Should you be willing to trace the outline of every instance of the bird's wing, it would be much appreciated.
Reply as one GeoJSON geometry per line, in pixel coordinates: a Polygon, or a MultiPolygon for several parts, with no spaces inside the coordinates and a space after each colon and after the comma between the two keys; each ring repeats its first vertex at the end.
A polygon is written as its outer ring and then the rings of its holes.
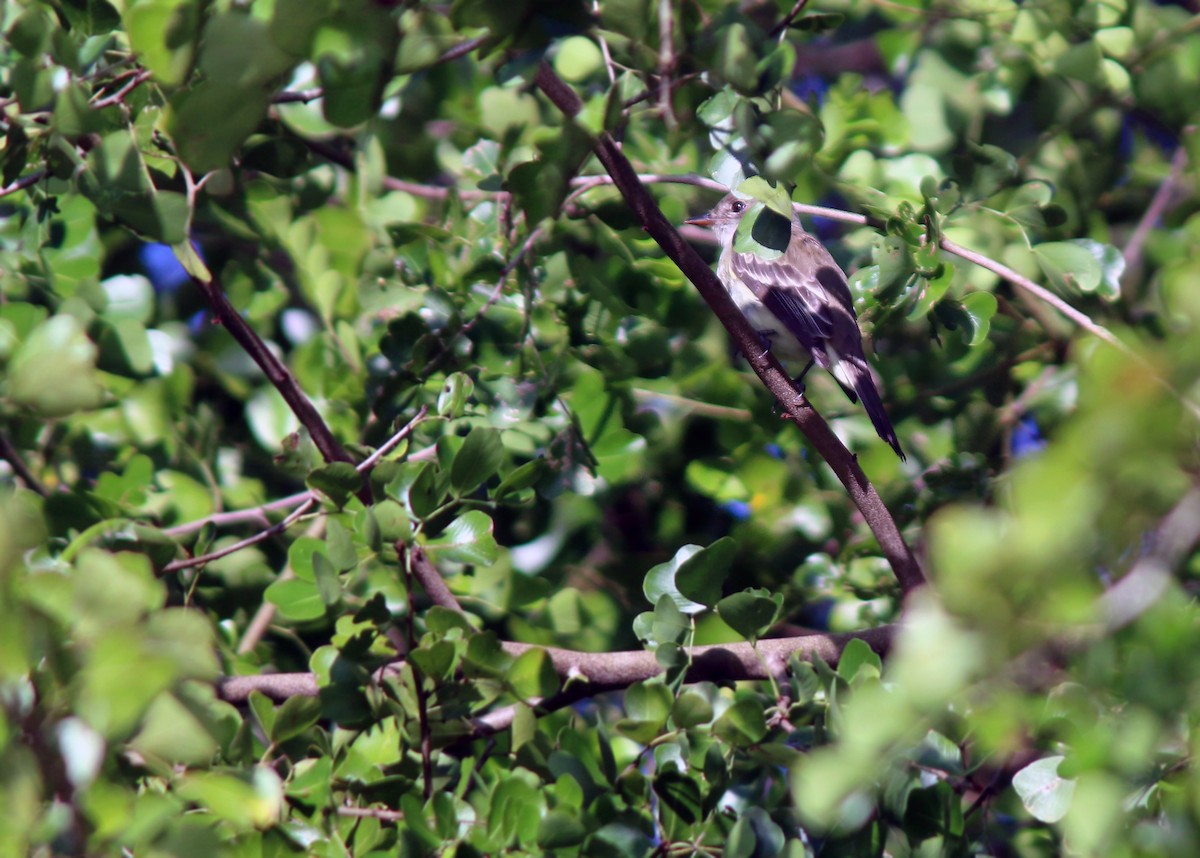
{"type": "Polygon", "coordinates": [[[813,350],[820,341],[827,339],[832,331],[829,319],[823,314],[809,274],[788,261],[786,254],[774,260],[766,260],[752,253],[734,253],[732,259],[732,271],[780,321],[788,331],[808,349],[813,350]]]}

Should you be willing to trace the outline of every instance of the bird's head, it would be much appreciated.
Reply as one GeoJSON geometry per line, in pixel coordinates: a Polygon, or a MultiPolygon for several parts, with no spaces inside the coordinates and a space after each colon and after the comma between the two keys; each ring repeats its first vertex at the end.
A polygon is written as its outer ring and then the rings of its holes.
{"type": "Polygon", "coordinates": [[[732,233],[737,227],[745,213],[751,209],[753,201],[740,198],[731,193],[722,198],[707,214],[685,220],[687,224],[712,228],[721,237],[732,233]]]}

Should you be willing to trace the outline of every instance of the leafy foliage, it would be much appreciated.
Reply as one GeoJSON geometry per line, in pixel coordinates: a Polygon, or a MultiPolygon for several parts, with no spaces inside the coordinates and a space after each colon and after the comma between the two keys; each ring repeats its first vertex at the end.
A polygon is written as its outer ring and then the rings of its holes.
{"type": "MultiPolygon", "coordinates": [[[[513,854],[1190,854],[1200,849],[1200,780],[1195,769],[1197,465],[1200,363],[1195,108],[1200,102],[1200,34],[1184,8],[1141,0],[852,4],[522,0],[392,4],[353,0],[34,0],[4,5],[0,25],[0,458],[0,854],[274,855],[513,854]],[[733,186],[781,217],[793,199],[857,210],[808,222],[843,265],[908,462],[899,463],[829,377],[811,373],[806,394],[871,478],[881,501],[837,478],[854,460],[800,434],[730,351],[726,332],[681,274],[681,249],[655,243],[657,211],[677,225],[733,186]],[[916,589],[895,564],[904,542],[920,547],[930,584],[916,589]],[[653,201],[629,195],[617,156],[639,171],[653,201]]],[[[738,242],[775,254],[749,226],[738,242]]],[[[712,260],[711,236],[684,233],[712,260]]]]}

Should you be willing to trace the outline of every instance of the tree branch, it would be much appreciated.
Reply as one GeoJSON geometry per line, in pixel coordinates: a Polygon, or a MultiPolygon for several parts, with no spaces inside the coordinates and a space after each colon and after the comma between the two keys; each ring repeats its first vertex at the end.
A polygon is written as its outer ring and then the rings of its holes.
{"type": "MultiPolygon", "coordinates": [[[[809,662],[818,657],[831,665],[836,665],[846,645],[853,640],[862,640],[882,656],[890,649],[897,626],[885,625],[860,632],[840,634],[815,634],[796,637],[760,640],[755,645],[740,643],[694,647],[687,650],[692,662],[686,677],[687,682],[711,681],[716,682],[763,680],[770,679],[768,665],[781,660],[784,664],[793,654],[809,662]]],[[[652,678],[665,672],[652,653],[642,650],[606,653],[590,653],[504,641],[501,648],[514,658],[531,649],[544,649],[560,678],[578,686],[581,690],[571,692],[574,700],[624,688],[634,683],[652,678]]],[[[223,677],[216,682],[218,697],[232,703],[244,702],[253,690],[278,702],[294,696],[316,697],[319,691],[316,675],[311,673],[279,673],[237,677],[223,677]]],[[[394,674],[403,662],[394,662],[375,672],[376,680],[394,674]]],[[[555,697],[536,704],[539,711],[554,711],[550,704],[555,697]]]]}
{"type": "Polygon", "coordinates": [[[0,458],[8,462],[15,476],[29,489],[44,497],[48,494],[47,490],[29,468],[19,452],[13,444],[6,433],[0,432],[0,458]]]}
{"type": "Polygon", "coordinates": [[[411,567],[413,575],[434,604],[465,615],[466,613],[447,586],[439,571],[419,545],[410,547],[399,541],[396,545],[403,564],[405,551],[410,551],[411,567]]]}
{"type": "MultiPolygon", "coordinates": [[[[193,282],[207,298],[220,322],[261,369],[269,381],[279,392],[300,423],[306,428],[326,462],[340,461],[354,464],[354,460],[339,443],[287,368],[270,350],[259,336],[230,303],[223,289],[214,277],[208,282],[193,276],[193,282]]],[[[369,506],[373,500],[368,479],[364,478],[358,497],[369,506]]]]}
{"type": "MultiPolygon", "coordinates": [[[[737,307],[707,263],[687,244],[664,216],[611,136],[604,132],[595,140],[594,151],[644,228],[689,279],[729,331],[743,355],[786,412],[834,471],[874,534],[906,595],[925,583],[924,574],[886,507],[850,452],[842,444],[816,410],[797,391],[775,357],[761,347],[759,337],[737,307]]],[[[543,61],[534,80],[546,96],[570,119],[577,115],[582,106],[577,94],[543,61]]]]}

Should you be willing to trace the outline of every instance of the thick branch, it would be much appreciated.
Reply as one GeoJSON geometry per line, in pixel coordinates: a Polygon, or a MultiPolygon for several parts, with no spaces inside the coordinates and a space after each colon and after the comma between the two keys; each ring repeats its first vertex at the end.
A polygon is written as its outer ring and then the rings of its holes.
{"type": "MultiPolygon", "coordinates": [[[[711,268],[678,233],[662,213],[611,135],[603,133],[596,139],[595,152],[647,232],[694,285],[728,330],[755,372],[832,469],[874,533],[902,588],[906,594],[925,583],[924,575],[915,557],[901,535],[890,513],[852,455],[837,438],[824,420],[795,389],[790,379],[773,355],[763,350],[758,335],[737,308],[711,268]]],[[[582,109],[578,96],[543,61],[535,78],[537,85],[566,116],[573,117],[582,109]]]]}
{"type": "MultiPolygon", "coordinates": [[[[836,665],[845,646],[853,639],[863,640],[877,653],[884,656],[891,645],[897,627],[886,625],[861,632],[842,634],[814,634],[797,637],[762,640],[755,645],[743,643],[695,647],[687,650],[693,661],[686,678],[687,682],[762,680],[769,678],[768,665],[781,661],[785,663],[794,654],[807,662],[819,657],[831,665],[836,665]]],[[[623,688],[664,673],[653,653],[641,650],[609,653],[590,653],[554,648],[544,648],[561,679],[570,681],[580,690],[571,692],[573,700],[623,688]]],[[[258,691],[277,702],[295,696],[317,696],[319,690],[315,675],[310,673],[280,673],[240,677],[224,677],[217,682],[218,696],[229,702],[244,702],[252,691],[258,691]]],[[[527,644],[504,642],[503,650],[514,657],[537,647],[527,644]]],[[[400,661],[383,668],[378,677],[398,670],[400,661]]],[[[539,711],[549,711],[549,699],[538,706],[539,711]]]]}
{"type": "MultiPolygon", "coordinates": [[[[434,604],[462,614],[466,613],[446,584],[439,571],[420,546],[414,545],[411,550],[410,558],[412,575],[420,584],[429,598],[434,604]]],[[[404,542],[397,542],[396,547],[403,562],[405,552],[410,550],[404,542]]]]}

